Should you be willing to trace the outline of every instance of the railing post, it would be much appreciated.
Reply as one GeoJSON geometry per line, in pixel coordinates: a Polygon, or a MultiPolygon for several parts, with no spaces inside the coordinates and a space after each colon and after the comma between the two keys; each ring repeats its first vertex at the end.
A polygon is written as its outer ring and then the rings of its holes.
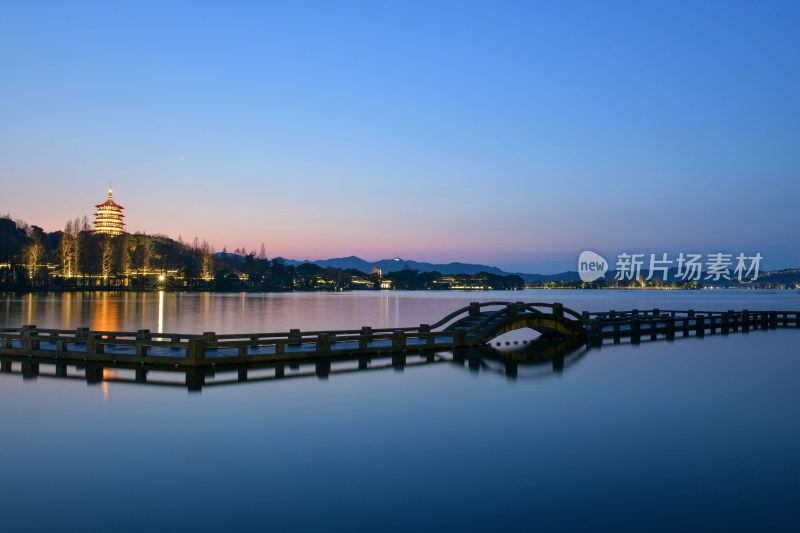
{"type": "Polygon", "coordinates": [[[660,310],[658,308],[654,308],[652,312],[653,312],[653,315],[657,317],[661,316],[660,310]]]}
{"type": "Polygon", "coordinates": [[[741,312],[743,324],[742,322],[742,331],[745,332],[749,332],[750,328],[750,312],[746,309],[741,312]]]}
{"type": "Polygon", "coordinates": [[[800,312],[796,312],[795,315],[795,326],[796,328],[800,328],[800,312]]]}
{"type": "Polygon", "coordinates": [[[639,318],[635,318],[630,321],[631,341],[634,344],[639,344],[640,340],[640,328],[641,326],[639,318]]]}
{"type": "Polygon", "coordinates": [[[777,313],[776,311],[772,311],[768,313],[769,317],[769,328],[772,329],[777,329],[778,325],[778,320],[777,313]]]}
{"type": "Polygon", "coordinates": [[[200,338],[193,338],[188,340],[186,351],[186,361],[188,365],[196,365],[201,363],[205,358],[206,343],[204,339],[200,338]]]}
{"type": "Polygon", "coordinates": [[[553,306],[553,316],[556,318],[563,318],[564,314],[564,309],[563,304],[559,303],[554,303],[553,306]]]}
{"type": "Polygon", "coordinates": [[[137,330],[136,337],[135,337],[137,341],[142,341],[151,340],[151,336],[150,331],[149,329],[139,329],[141,330],[137,330]]]}
{"type": "Polygon", "coordinates": [[[476,316],[480,314],[480,303],[478,302],[471,302],[469,305],[469,310],[468,312],[469,316],[476,316]]]}
{"type": "Polygon", "coordinates": [[[291,345],[297,345],[301,344],[300,340],[299,339],[301,338],[301,334],[299,329],[290,329],[289,336],[288,334],[289,339],[296,339],[298,340],[293,340],[287,344],[291,345]]]}
{"type": "Polygon", "coordinates": [[[38,336],[38,331],[36,331],[36,325],[23,325],[21,330],[23,335],[22,344],[23,349],[27,351],[34,350],[39,348],[39,341],[35,340],[34,337],[38,336]]]}
{"type": "Polygon", "coordinates": [[[518,312],[517,304],[515,303],[511,303],[513,304],[509,304],[506,308],[506,314],[507,320],[512,321],[516,320],[518,312]]]}
{"type": "Polygon", "coordinates": [[[216,333],[212,331],[213,332],[203,332],[202,337],[203,341],[208,342],[215,342],[217,339],[216,333]]]}
{"type": "Polygon", "coordinates": [[[463,328],[456,328],[454,335],[454,341],[457,346],[462,347],[466,345],[466,330],[463,328]]]}
{"type": "Polygon", "coordinates": [[[94,333],[90,333],[87,337],[86,346],[86,354],[100,354],[104,353],[104,345],[100,343],[101,337],[100,335],[94,333]]]}
{"type": "Polygon", "coordinates": [[[725,313],[724,313],[722,317],[722,323],[721,330],[722,334],[726,335],[729,334],[730,322],[730,313],[729,311],[725,313]]]}
{"type": "Polygon", "coordinates": [[[4,336],[0,338],[0,347],[5,348],[3,349],[8,349],[12,348],[13,344],[12,338],[8,336],[4,336]]]}
{"type": "Polygon", "coordinates": [[[674,316],[670,316],[666,321],[666,336],[667,340],[675,340],[675,320],[674,316]]]}
{"type": "Polygon", "coordinates": [[[701,337],[705,335],[705,317],[701,315],[702,316],[696,316],[695,320],[696,332],[696,336],[701,337]]]}
{"type": "Polygon", "coordinates": [[[368,347],[368,343],[373,340],[373,334],[372,327],[366,326],[361,328],[361,335],[359,339],[359,349],[365,349],[368,347]]]}
{"type": "Polygon", "coordinates": [[[329,334],[325,333],[320,333],[317,338],[316,343],[316,353],[329,353],[331,344],[329,334]]]}
{"type": "Polygon", "coordinates": [[[394,330],[392,338],[392,348],[395,350],[402,350],[406,348],[406,337],[405,333],[401,330],[394,330]]]}
{"type": "Polygon", "coordinates": [[[137,356],[146,357],[148,354],[148,346],[144,344],[137,344],[135,348],[135,352],[137,356]]]}

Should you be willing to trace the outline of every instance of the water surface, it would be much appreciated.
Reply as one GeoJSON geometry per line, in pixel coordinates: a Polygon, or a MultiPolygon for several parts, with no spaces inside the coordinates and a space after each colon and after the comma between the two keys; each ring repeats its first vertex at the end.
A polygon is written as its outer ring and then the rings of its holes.
{"type": "MultiPolygon", "coordinates": [[[[517,378],[458,362],[264,382],[208,387],[193,395],[184,388],[103,381],[97,384],[42,375],[26,380],[18,374],[0,374],[0,500],[5,511],[0,521],[4,531],[110,530],[393,531],[793,531],[800,529],[800,459],[799,330],[789,329],[617,345],[603,345],[556,372],[549,363],[521,365],[517,378]]],[[[0,298],[0,323],[72,328],[139,329],[194,332],[403,326],[434,321],[471,300],[560,301],[577,311],[639,308],[754,309],[797,310],[798,293],[753,291],[637,292],[526,291],[506,293],[362,293],[264,295],[109,294],[0,298]]]]}

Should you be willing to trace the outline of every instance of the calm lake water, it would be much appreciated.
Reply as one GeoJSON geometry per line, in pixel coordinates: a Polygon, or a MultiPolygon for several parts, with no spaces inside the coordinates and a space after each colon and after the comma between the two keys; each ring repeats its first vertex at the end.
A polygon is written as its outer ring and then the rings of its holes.
{"type": "MultiPolygon", "coordinates": [[[[199,393],[188,393],[185,387],[60,378],[46,375],[25,379],[18,373],[0,373],[0,525],[3,531],[141,531],[145,530],[354,531],[800,531],[800,330],[784,329],[585,348],[560,370],[548,362],[520,364],[518,376],[510,378],[490,356],[481,364],[450,361],[398,368],[206,387],[199,393]]],[[[99,293],[0,297],[0,327],[33,324],[43,327],[199,333],[206,330],[221,333],[406,326],[433,322],[471,301],[561,302],[574,310],[685,309],[800,310],[798,291],[523,291],[519,292],[400,292],[253,294],[99,293]]]]}

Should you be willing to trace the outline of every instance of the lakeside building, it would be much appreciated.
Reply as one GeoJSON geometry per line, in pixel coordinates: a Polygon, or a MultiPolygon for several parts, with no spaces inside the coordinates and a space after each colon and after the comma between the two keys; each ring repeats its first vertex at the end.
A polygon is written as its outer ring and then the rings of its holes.
{"type": "Polygon", "coordinates": [[[101,234],[120,235],[124,233],[122,218],[124,217],[121,210],[125,208],[112,200],[112,189],[110,185],[108,192],[108,197],[106,201],[95,206],[97,209],[95,216],[95,227],[94,231],[101,234]]]}

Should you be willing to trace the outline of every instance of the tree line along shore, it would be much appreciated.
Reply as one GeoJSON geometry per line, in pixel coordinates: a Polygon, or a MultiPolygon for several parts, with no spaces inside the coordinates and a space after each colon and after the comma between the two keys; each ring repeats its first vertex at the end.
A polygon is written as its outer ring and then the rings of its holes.
{"type": "MultiPolygon", "coordinates": [[[[390,272],[365,272],[352,268],[322,267],[313,263],[291,264],[281,257],[267,259],[263,243],[259,252],[240,249],[218,252],[206,242],[195,238],[189,243],[162,235],[128,234],[113,236],[94,233],[86,217],[67,222],[63,231],[45,232],[40,227],[0,216],[0,291],[141,290],[176,290],[319,291],[395,289],[400,290],[514,290],[526,288],[569,289],[700,289],[710,287],[702,281],[668,281],[652,279],[617,280],[611,272],[603,279],[588,283],[573,279],[537,281],[523,279],[520,275],[480,272],[473,274],[444,273],[406,268],[390,272]]],[[[793,289],[800,287],[800,270],[791,269],[761,273],[758,280],[744,283],[731,281],[714,284],[718,288],[793,289]]]]}
{"type": "Polygon", "coordinates": [[[260,290],[264,291],[386,289],[421,289],[514,290],[525,288],[525,281],[517,275],[500,275],[484,272],[472,275],[420,271],[408,269],[388,273],[374,272],[367,273],[354,269],[324,268],[312,263],[292,265],[282,258],[267,259],[263,245],[260,252],[237,249],[230,253],[226,250],[218,252],[206,242],[196,238],[190,243],[160,235],[130,234],[111,236],[93,232],[86,217],[67,222],[63,231],[44,232],[42,228],[4,217],[0,221],[0,291],[57,290],[138,290],[159,289],[182,290],[260,290]]]}

